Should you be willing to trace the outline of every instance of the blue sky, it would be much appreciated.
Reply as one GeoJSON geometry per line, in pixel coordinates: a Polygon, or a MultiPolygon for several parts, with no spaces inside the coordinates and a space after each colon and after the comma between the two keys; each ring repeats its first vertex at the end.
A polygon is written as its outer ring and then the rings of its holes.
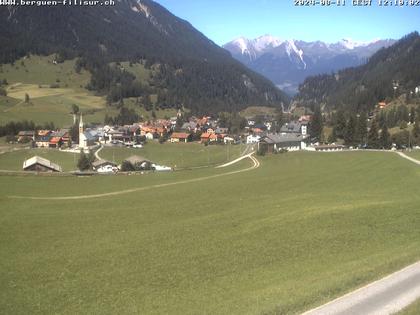
{"type": "Polygon", "coordinates": [[[420,29],[420,7],[381,7],[377,5],[378,0],[374,0],[371,7],[352,7],[352,1],[346,0],[346,7],[295,7],[293,0],[165,0],[155,0],[179,17],[188,21],[196,28],[215,42],[220,45],[240,36],[251,38],[266,34],[274,35],[283,39],[318,40],[329,42],[335,42],[343,38],[350,38],[355,40],[366,41],[381,38],[392,38],[397,39],[408,33],[420,29]]]}

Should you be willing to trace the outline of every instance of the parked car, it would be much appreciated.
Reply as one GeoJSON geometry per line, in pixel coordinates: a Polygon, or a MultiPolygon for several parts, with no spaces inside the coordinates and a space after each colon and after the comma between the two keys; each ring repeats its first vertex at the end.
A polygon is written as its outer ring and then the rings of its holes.
{"type": "Polygon", "coordinates": [[[141,144],[135,144],[131,147],[136,148],[143,148],[143,145],[141,144]]]}

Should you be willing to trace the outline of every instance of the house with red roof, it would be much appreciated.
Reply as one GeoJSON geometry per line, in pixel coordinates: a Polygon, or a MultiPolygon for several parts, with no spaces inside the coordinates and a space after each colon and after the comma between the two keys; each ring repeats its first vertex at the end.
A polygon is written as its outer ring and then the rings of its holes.
{"type": "Polygon", "coordinates": [[[177,132],[173,132],[175,133],[172,133],[170,140],[171,143],[177,143],[182,142],[186,143],[190,141],[191,141],[192,135],[191,133],[177,132]]]}

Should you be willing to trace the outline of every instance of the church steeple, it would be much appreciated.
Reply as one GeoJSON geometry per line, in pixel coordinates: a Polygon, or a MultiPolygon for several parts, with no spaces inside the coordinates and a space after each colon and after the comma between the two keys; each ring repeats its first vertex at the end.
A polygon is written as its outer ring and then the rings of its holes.
{"type": "Polygon", "coordinates": [[[80,114],[79,129],[79,134],[84,133],[84,125],[83,120],[82,113],[80,114]]]}

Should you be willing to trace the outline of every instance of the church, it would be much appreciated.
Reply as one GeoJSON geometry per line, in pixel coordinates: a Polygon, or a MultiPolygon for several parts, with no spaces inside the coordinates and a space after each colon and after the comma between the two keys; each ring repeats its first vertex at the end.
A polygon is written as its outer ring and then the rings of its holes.
{"type": "Polygon", "coordinates": [[[88,132],[84,130],[84,125],[83,120],[82,113],[80,114],[79,131],[79,149],[83,149],[85,152],[90,150],[89,149],[89,148],[95,145],[95,138],[88,132]]]}

